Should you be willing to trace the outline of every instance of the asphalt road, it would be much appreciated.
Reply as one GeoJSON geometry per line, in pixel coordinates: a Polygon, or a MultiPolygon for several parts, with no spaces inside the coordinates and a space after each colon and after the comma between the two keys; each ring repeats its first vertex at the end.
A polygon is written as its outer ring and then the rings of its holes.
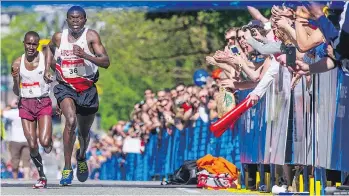
{"type": "Polygon", "coordinates": [[[231,195],[235,193],[221,190],[217,191],[213,190],[199,189],[194,186],[178,187],[180,186],[163,186],[158,182],[150,181],[152,182],[128,181],[95,181],[91,180],[84,183],[82,183],[75,181],[72,186],[66,187],[59,187],[59,180],[49,181],[48,189],[32,189],[32,185],[36,182],[34,181],[27,181],[1,180],[1,195],[231,195]]]}

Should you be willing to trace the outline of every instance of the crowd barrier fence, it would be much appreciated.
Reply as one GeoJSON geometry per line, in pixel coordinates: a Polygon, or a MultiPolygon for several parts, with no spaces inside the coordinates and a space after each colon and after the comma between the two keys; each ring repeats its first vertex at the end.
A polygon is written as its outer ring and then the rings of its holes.
{"type": "MultiPolygon", "coordinates": [[[[272,168],[276,165],[293,164],[298,165],[311,166],[315,168],[315,179],[308,178],[309,171],[305,169],[304,178],[304,191],[324,190],[326,183],[326,170],[336,170],[342,172],[342,182],[349,171],[349,142],[345,141],[349,138],[349,114],[348,110],[349,104],[348,90],[349,84],[349,77],[345,75],[341,69],[335,69],[329,72],[312,76],[311,86],[304,78],[296,85],[295,89],[291,92],[291,76],[286,68],[281,68],[273,83],[263,98],[240,118],[232,130],[227,130],[221,137],[217,138],[209,131],[209,122],[204,122],[199,119],[183,130],[172,128],[172,134],[168,133],[166,129],[162,130],[160,141],[157,134],[152,134],[143,154],[126,154],[126,163],[122,163],[120,157],[113,156],[103,163],[100,169],[100,180],[159,180],[168,179],[173,172],[180,167],[184,160],[196,160],[207,154],[223,157],[237,166],[242,171],[244,164],[259,164],[261,175],[260,183],[263,184],[269,181],[275,175],[272,171],[265,175],[263,171],[264,165],[268,165],[272,168]]],[[[239,91],[237,95],[237,100],[243,100],[251,91],[239,91]]],[[[240,180],[242,187],[245,187],[245,172],[240,172],[241,176],[240,180]]]]}

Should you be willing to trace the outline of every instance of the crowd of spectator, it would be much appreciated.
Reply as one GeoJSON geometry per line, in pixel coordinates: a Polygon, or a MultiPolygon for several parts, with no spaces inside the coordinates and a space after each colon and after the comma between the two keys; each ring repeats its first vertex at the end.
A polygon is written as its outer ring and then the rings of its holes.
{"type": "MultiPolygon", "coordinates": [[[[347,16],[345,9],[342,15],[340,30],[336,27],[338,22],[332,23],[328,18],[328,7],[321,3],[297,2],[289,5],[273,6],[271,10],[271,18],[266,18],[255,7],[247,6],[248,10],[254,20],[242,27],[235,27],[228,29],[225,33],[226,46],[206,58],[206,62],[220,69],[214,71],[211,77],[207,77],[206,84],[202,86],[178,84],[175,88],[161,90],[157,92],[147,89],[144,93],[144,100],[134,106],[130,116],[131,121],[120,121],[110,129],[108,134],[100,140],[92,142],[91,154],[97,155],[102,154],[109,156],[113,153],[122,153],[123,140],[128,137],[141,138],[142,142],[146,144],[149,134],[165,131],[171,134],[174,127],[181,131],[187,126],[193,126],[193,122],[199,118],[204,122],[208,122],[221,116],[231,108],[235,106],[234,92],[238,90],[254,89],[249,95],[250,101],[254,104],[264,95],[282,66],[286,67],[290,72],[292,77],[291,84],[292,90],[304,76],[309,91],[310,90],[312,74],[326,72],[338,67],[347,72],[346,64],[341,63],[347,58],[347,50],[343,50],[348,36],[346,30],[348,21],[343,19],[347,16]],[[231,100],[228,105],[226,99],[227,95],[231,95],[231,100]],[[227,106],[220,109],[222,104],[227,106]]],[[[285,168],[282,175],[283,181],[280,185],[281,189],[292,189],[292,176],[285,168]]],[[[103,158],[96,159],[92,158],[89,163],[97,165],[102,162],[103,158]]]]}

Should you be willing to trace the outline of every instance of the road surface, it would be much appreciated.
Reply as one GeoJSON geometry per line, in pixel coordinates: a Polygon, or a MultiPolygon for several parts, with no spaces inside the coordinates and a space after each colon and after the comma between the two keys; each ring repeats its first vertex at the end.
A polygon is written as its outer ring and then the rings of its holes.
{"type": "Polygon", "coordinates": [[[89,180],[84,183],[81,183],[77,181],[74,181],[73,185],[68,187],[59,187],[59,180],[49,181],[48,189],[32,189],[32,185],[36,182],[34,181],[30,181],[16,180],[18,181],[10,180],[1,180],[1,195],[231,195],[235,193],[221,190],[218,191],[214,190],[199,189],[194,186],[179,187],[177,186],[163,186],[158,182],[150,181],[152,182],[130,181],[97,181],[89,180]]]}

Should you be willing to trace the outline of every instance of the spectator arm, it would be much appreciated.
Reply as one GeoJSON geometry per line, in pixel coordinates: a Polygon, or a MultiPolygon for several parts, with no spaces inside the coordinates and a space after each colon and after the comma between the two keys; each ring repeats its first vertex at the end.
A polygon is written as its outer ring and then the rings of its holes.
{"type": "Polygon", "coordinates": [[[296,37],[297,45],[299,49],[301,52],[305,52],[317,46],[323,42],[323,37],[321,31],[318,29],[314,31],[313,32],[309,37],[305,29],[305,27],[301,23],[296,21],[296,37]]]}
{"type": "Polygon", "coordinates": [[[248,11],[252,17],[253,18],[256,20],[258,20],[264,23],[268,22],[269,20],[261,14],[259,10],[251,6],[247,6],[248,11]]]}
{"type": "Polygon", "coordinates": [[[265,55],[279,53],[281,52],[281,42],[272,42],[268,41],[268,42],[264,44],[258,41],[252,37],[248,39],[247,38],[247,43],[249,44],[256,50],[263,55],[265,55]]]}
{"type": "Polygon", "coordinates": [[[310,65],[309,64],[309,69],[310,73],[314,74],[317,73],[321,73],[326,72],[335,68],[336,66],[335,62],[330,58],[328,57],[324,57],[319,61],[310,65]]]}

